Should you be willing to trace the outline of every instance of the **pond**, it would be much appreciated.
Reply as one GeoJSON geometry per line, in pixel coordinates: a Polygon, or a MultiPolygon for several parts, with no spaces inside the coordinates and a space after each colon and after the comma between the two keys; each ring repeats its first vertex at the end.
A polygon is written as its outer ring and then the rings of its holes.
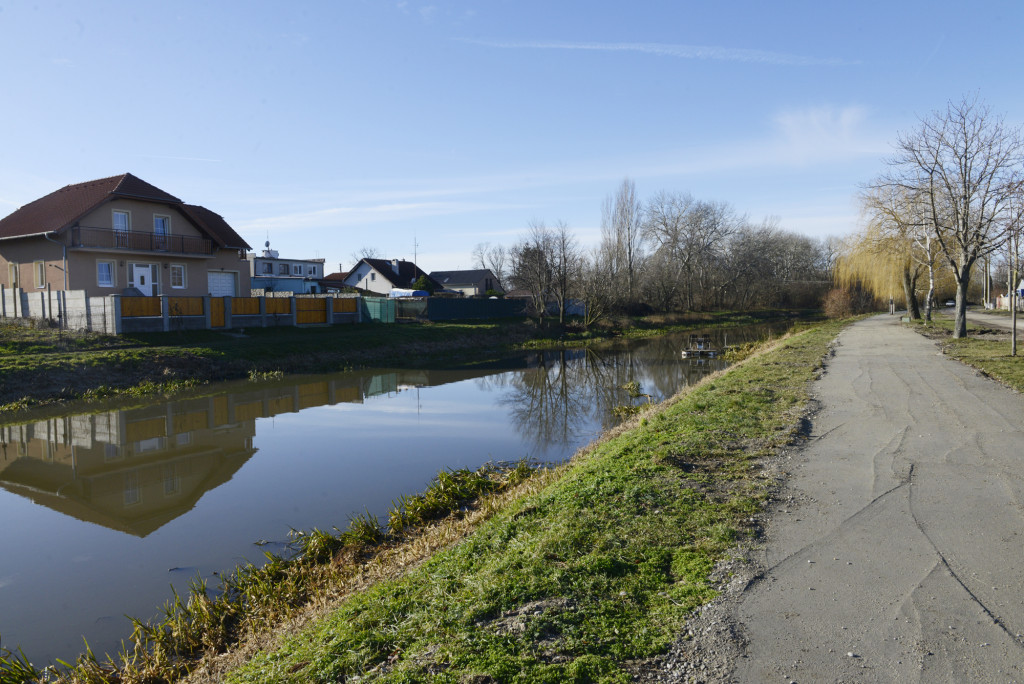
{"type": "MultiPolygon", "coordinates": [[[[616,422],[612,408],[635,402],[621,386],[634,380],[657,402],[726,364],[719,359],[682,359],[685,334],[578,349],[525,353],[485,368],[437,370],[388,369],[205,386],[199,394],[146,405],[43,417],[0,428],[0,520],[4,552],[0,557],[0,641],[8,649],[19,645],[37,666],[60,658],[72,662],[86,639],[96,654],[113,653],[131,630],[127,615],[148,618],[176,591],[187,594],[188,582],[199,575],[216,587],[216,575],[247,561],[261,562],[264,551],[283,552],[291,530],[346,528],[350,516],[365,511],[381,516],[400,495],[422,491],[440,470],[524,459],[560,462],[616,422]]],[[[715,345],[738,343],[766,336],[771,329],[759,326],[712,334],[715,345]]]]}

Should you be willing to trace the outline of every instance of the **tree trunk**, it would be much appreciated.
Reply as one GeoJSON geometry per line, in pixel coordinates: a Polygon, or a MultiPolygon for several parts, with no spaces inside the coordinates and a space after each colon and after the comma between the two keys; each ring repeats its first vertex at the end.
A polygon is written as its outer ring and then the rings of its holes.
{"type": "Polygon", "coordinates": [[[921,318],[920,310],[915,292],[916,277],[912,278],[908,269],[903,269],[902,277],[908,315],[913,320],[917,320],[921,318]]]}
{"type": "Polygon", "coordinates": [[[953,337],[958,339],[967,337],[966,308],[967,291],[969,282],[969,278],[957,280],[953,337]]]}
{"type": "Polygon", "coordinates": [[[928,270],[929,286],[925,302],[925,319],[928,323],[932,321],[932,312],[935,286],[934,267],[930,262],[928,265],[928,270]]]}

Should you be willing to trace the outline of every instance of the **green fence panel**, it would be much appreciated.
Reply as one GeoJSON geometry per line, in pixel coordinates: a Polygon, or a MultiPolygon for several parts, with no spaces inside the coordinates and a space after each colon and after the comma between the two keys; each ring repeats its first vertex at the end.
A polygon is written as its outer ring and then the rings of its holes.
{"type": "Polygon", "coordinates": [[[364,321],[368,321],[388,323],[394,323],[396,318],[396,311],[395,300],[384,298],[372,298],[364,297],[362,300],[362,312],[364,321]]]}
{"type": "Polygon", "coordinates": [[[428,310],[427,317],[432,321],[471,319],[483,319],[512,317],[525,315],[526,304],[523,300],[513,299],[483,299],[469,298],[465,299],[431,298],[428,301],[428,310]]]}

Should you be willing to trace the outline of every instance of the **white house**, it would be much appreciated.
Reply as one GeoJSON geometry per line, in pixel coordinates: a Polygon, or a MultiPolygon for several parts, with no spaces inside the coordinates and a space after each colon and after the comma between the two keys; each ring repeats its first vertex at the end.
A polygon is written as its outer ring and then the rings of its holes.
{"type": "Polygon", "coordinates": [[[394,288],[405,289],[412,289],[413,283],[422,276],[427,278],[436,289],[442,288],[412,262],[399,259],[390,260],[369,258],[362,258],[348,274],[343,281],[345,285],[387,296],[394,288]]]}
{"type": "Polygon", "coordinates": [[[320,292],[320,282],[324,277],[324,259],[281,259],[277,250],[270,249],[270,244],[268,240],[261,255],[253,253],[247,254],[250,269],[251,285],[253,289],[276,292],[315,293],[320,292]]]}

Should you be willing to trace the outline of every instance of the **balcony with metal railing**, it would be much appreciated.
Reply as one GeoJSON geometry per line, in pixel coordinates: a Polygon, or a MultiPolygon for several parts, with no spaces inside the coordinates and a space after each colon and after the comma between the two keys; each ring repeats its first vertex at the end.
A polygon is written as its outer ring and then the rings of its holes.
{"type": "Polygon", "coordinates": [[[214,254],[214,246],[210,239],[194,236],[173,235],[141,232],[120,231],[111,229],[76,226],[71,229],[69,248],[80,248],[142,252],[157,252],[175,254],[191,254],[207,256],[214,254]]]}

